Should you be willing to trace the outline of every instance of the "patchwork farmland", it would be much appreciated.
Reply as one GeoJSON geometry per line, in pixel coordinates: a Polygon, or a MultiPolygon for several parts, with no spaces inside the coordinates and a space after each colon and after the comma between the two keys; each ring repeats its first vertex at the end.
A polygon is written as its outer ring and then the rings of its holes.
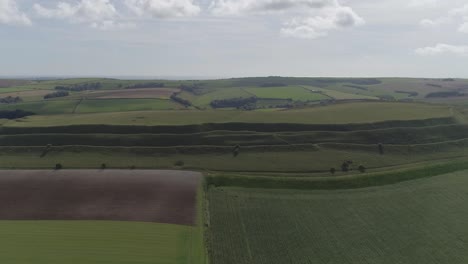
{"type": "Polygon", "coordinates": [[[17,81],[7,80],[0,83],[0,166],[0,172],[0,263],[45,263],[175,263],[179,264],[234,263],[338,263],[343,264],[378,263],[424,264],[439,263],[463,264],[468,261],[466,223],[468,151],[468,110],[464,101],[468,93],[468,81],[460,79],[334,78],[310,78],[261,77],[212,80],[171,81],[167,80],[71,79],[17,81]]]}
{"type": "Polygon", "coordinates": [[[68,261],[86,263],[113,263],[132,260],[141,263],[152,263],[156,260],[166,263],[203,263],[203,241],[200,223],[197,219],[200,204],[197,200],[201,177],[199,173],[169,171],[107,170],[65,171],[39,171],[35,170],[19,171],[0,171],[0,228],[2,232],[0,261],[11,263],[23,263],[32,260],[36,263],[59,263],[68,261]],[[31,252],[27,256],[19,253],[26,251],[31,252]]]}

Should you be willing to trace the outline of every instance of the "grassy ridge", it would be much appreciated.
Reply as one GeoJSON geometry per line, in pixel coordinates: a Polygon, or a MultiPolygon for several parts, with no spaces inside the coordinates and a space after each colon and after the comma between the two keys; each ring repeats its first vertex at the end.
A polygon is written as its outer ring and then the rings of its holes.
{"type": "Polygon", "coordinates": [[[159,125],[188,125],[210,123],[279,123],[302,124],[346,124],[382,122],[392,120],[399,120],[404,121],[437,118],[448,118],[453,115],[449,107],[426,104],[367,102],[365,103],[346,103],[323,107],[319,107],[282,111],[241,111],[233,110],[181,111],[172,111],[126,112],[68,115],[34,116],[19,120],[7,122],[6,126],[21,126],[25,127],[46,126],[58,126],[92,124],[123,125],[140,125],[144,126],[159,125]]]}
{"type": "Polygon", "coordinates": [[[277,133],[265,132],[233,131],[213,131],[200,133],[186,134],[89,134],[49,133],[25,134],[11,133],[0,136],[0,146],[43,146],[48,143],[55,146],[68,145],[118,146],[191,146],[202,145],[225,146],[233,146],[238,144],[242,146],[269,145],[296,145],[325,143],[370,144],[418,144],[439,142],[464,139],[468,134],[468,126],[462,125],[448,125],[446,126],[439,126],[415,128],[401,128],[344,132],[325,131],[315,132],[281,132],[277,133]]]}
{"type": "Polygon", "coordinates": [[[239,155],[235,158],[232,153],[232,146],[191,146],[169,147],[107,147],[85,146],[71,146],[53,147],[45,153],[45,146],[37,147],[0,147],[0,168],[52,168],[57,163],[62,163],[65,168],[99,168],[102,163],[106,163],[109,168],[130,168],[133,164],[138,168],[167,168],[186,169],[202,171],[253,172],[326,173],[333,167],[338,170],[344,160],[354,160],[353,169],[362,164],[370,170],[421,162],[451,158],[466,157],[468,140],[460,140],[432,144],[414,145],[398,145],[385,147],[385,155],[379,155],[376,145],[336,144],[260,146],[242,147],[239,155]],[[184,167],[175,166],[176,161],[184,161],[184,167]]]}
{"type": "Polygon", "coordinates": [[[351,176],[323,177],[311,178],[275,177],[246,177],[226,176],[221,174],[213,176],[207,176],[206,181],[207,185],[220,186],[231,186],[249,188],[295,189],[349,189],[392,184],[416,179],[435,176],[439,175],[468,169],[468,164],[466,160],[445,163],[427,166],[420,168],[408,169],[379,173],[356,174],[351,176]]]}
{"type": "Polygon", "coordinates": [[[210,221],[209,234],[212,263],[234,264],[251,263],[266,264],[301,263],[334,264],[389,263],[421,264],[444,263],[463,264],[468,261],[468,252],[466,251],[468,211],[466,204],[468,200],[466,189],[468,182],[467,171],[393,185],[355,190],[316,191],[248,189],[232,188],[210,188],[210,221]]]}
{"type": "Polygon", "coordinates": [[[194,263],[204,264],[203,257],[196,252],[200,247],[201,240],[198,233],[192,231],[198,227],[181,226],[165,224],[97,221],[0,221],[0,263],[23,264],[29,263],[44,264],[82,263],[92,264],[157,263],[179,264],[194,263]]]}

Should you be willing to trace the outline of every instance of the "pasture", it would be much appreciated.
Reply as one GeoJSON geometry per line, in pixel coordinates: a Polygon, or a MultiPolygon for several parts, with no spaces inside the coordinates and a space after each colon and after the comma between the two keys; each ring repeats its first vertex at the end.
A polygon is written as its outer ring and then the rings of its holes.
{"type": "Polygon", "coordinates": [[[245,88],[244,90],[254,95],[259,98],[270,99],[291,99],[297,101],[319,101],[321,100],[332,99],[319,91],[313,91],[301,86],[288,86],[286,87],[261,87],[245,88]]]}
{"type": "Polygon", "coordinates": [[[101,221],[0,221],[0,262],[12,264],[62,264],[66,263],[87,264],[122,264],[126,263],[157,264],[205,264],[203,255],[204,250],[202,240],[196,227],[168,224],[150,223],[101,221]]]}
{"type": "Polygon", "coordinates": [[[176,110],[181,109],[184,107],[170,100],[156,99],[85,99],[80,102],[75,109],[75,113],[96,113],[119,112],[144,111],[169,110],[176,110]]]}
{"type": "MultiPolygon", "coordinates": [[[[362,103],[347,103],[309,108],[278,111],[247,111],[225,110],[208,110],[204,111],[192,110],[181,111],[121,112],[72,115],[32,116],[19,120],[8,121],[4,126],[24,126],[28,127],[41,126],[55,126],[88,124],[145,125],[181,125],[211,123],[241,122],[250,123],[292,123],[315,124],[334,124],[367,123],[395,120],[411,120],[446,117],[452,116],[451,108],[447,106],[413,103],[397,103],[366,102],[362,103]]],[[[57,102],[55,107],[50,109],[41,103],[35,104],[25,104],[27,110],[38,110],[48,113],[55,113],[59,111],[59,102],[64,103],[64,108],[71,112],[74,108],[73,101],[50,101],[57,102]]],[[[119,104],[119,101],[111,101],[109,108],[118,111],[119,107],[126,108],[125,104],[119,104]]],[[[0,107],[0,109],[11,109],[16,108],[9,105],[0,107]]],[[[93,107],[99,107],[100,101],[96,101],[93,107]]],[[[86,103],[85,99],[82,103],[86,103]]]]}
{"type": "Polygon", "coordinates": [[[447,263],[462,264],[468,261],[467,243],[468,239],[468,230],[466,224],[468,217],[466,185],[468,185],[467,171],[455,173],[401,183],[394,185],[353,190],[316,191],[244,189],[236,188],[210,188],[209,195],[210,224],[208,237],[212,263],[334,263],[340,264],[363,263],[399,263],[406,264],[447,263]]]}

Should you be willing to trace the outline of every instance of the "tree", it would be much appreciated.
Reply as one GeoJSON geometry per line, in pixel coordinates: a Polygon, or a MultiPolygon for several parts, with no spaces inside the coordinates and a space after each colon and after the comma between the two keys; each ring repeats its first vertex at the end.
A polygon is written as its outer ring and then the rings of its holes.
{"type": "Polygon", "coordinates": [[[347,162],[343,162],[343,164],[341,166],[341,170],[344,172],[348,172],[349,170],[349,165],[351,165],[347,162]]]}
{"type": "Polygon", "coordinates": [[[335,168],[331,168],[330,171],[330,172],[333,176],[336,172],[336,169],[335,168]]]}
{"type": "Polygon", "coordinates": [[[63,168],[62,164],[58,163],[55,165],[55,170],[61,170],[63,168]]]}
{"type": "Polygon", "coordinates": [[[176,164],[173,165],[180,167],[184,166],[185,162],[184,164],[184,161],[180,160],[174,163],[176,164]]]}
{"type": "Polygon", "coordinates": [[[379,153],[380,155],[384,155],[384,147],[382,143],[379,143],[378,145],[379,153]]]}
{"type": "Polygon", "coordinates": [[[236,157],[239,155],[240,149],[240,145],[236,145],[233,150],[233,156],[236,157]]]}
{"type": "Polygon", "coordinates": [[[358,169],[361,173],[365,173],[366,172],[366,168],[362,165],[361,164],[358,168],[358,169]]]}

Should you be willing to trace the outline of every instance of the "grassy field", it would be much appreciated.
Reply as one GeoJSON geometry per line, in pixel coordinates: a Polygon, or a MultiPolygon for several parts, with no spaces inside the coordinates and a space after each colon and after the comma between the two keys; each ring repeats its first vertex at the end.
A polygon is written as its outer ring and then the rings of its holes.
{"type": "Polygon", "coordinates": [[[73,263],[80,264],[84,263],[89,264],[145,263],[184,264],[192,263],[197,264],[204,264],[202,239],[196,227],[151,223],[123,222],[91,221],[0,221],[0,262],[12,264],[54,264],[73,263]]]}
{"type": "MultiPolygon", "coordinates": [[[[59,162],[66,168],[99,168],[102,163],[106,163],[109,168],[128,168],[132,166],[149,169],[160,168],[178,169],[182,168],[201,171],[261,172],[289,172],[293,178],[295,173],[312,172],[322,172],[329,176],[329,168],[335,168],[339,171],[342,163],[346,160],[351,160],[355,163],[352,167],[355,171],[359,165],[363,165],[370,171],[413,163],[453,158],[465,157],[468,151],[467,142],[465,140],[451,142],[419,145],[386,146],[386,155],[379,155],[376,145],[358,145],[334,144],[330,145],[266,146],[242,147],[240,154],[234,158],[232,154],[232,146],[219,147],[215,146],[171,147],[152,148],[148,147],[107,147],[75,146],[53,147],[43,156],[45,147],[0,147],[0,167],[16,169],[23,168],[52,168],[59,162]],[[184,167],[174,165],[178,161],[184,161],[184,167]]],[[[341,171],[336,173],[341,176],[341,171]]]]}
{"type": "Polygon", "coordinates": [[[140,111],[169,110],[176,110],[184,107],[170,100],[156,99],[96,99],[94,100],[90,99],[86,99],[81,102],[76,109],[75,113],[92,113],[115,112],[140,111]]]}
{"type": "MultiPolygon", "coordinates": [[[[163,111],[141,112],[124,112],[69,115],[39,116],[33,116],[18,120],[7,122],[5,126],[52,126],[77,124],[118,124],[123,125],[127,124],[140,125],[177,125],[211,123],[241,122],[252,123],[289,123],[322,124],[368,123],[392,120],[411,120],[444,117],[452,116],[450,107],[426,104],[406,103],[389,103],[371,102],[369,103],[350,103],[319,107],[282,111],[270,111],[266,112],[258,111],[212,110],[208,111],[163,111]]],[[[63,103],[72,111],[73,101],[56,101],[58,106],[63,103]]],[[[43,104],[32,105],[27,109],[39,109],[43,104]]],[[[40,110],[46,112],[53,112],[54,108],[46,111],[40,110]]]]}
{"type": "Polygon", "coordinates": [[[0,105],[0,110],[14,110],[19,109],[32,112],[38,114],[43,115],[66,114],[71,114],[75,108],[79,101],[77,100],[51,100],[47,101],[42,101],[28,102],[13,104],[0,105]]]}
{"type": "Polygon", "coordinates": [[[254,95],[259,98],[274,99],[291,99],[297,101],[317,101],[327,99],[331,99],[331,98],[321,93],[315,92],[301,86],[290,86],[286,87],[265,87],[245,88],[244,90],[254,95]]]}
{"type": "Polygon", "coordinates": [[[225,89],[220,89],[212,91],[208,91],[208,92],[199,96],[193,96],[188,95],[184,97],[183,95],[182,97],[190,100],[195,106],[202,107],[208,107],[212,101],[217,100],[232,98],[246,98],[254,96],[241,88],[223,88],[225,89]]]}
{"type": "Polygon", "coordinates": [[[332,191],[307,191],[225,188],[210,188],[209,193],[210,222],[209,235],[212,263],[330,263],[344,264],[359,263],[400,263],[404,264],[449,263],[460,264],[468,262],[468,252],[466,251],[468,211],[466,205],[468,198],[465,186],[468,184],[467,171],[466,171],[387,186],[354,190],[332,191]]]}

